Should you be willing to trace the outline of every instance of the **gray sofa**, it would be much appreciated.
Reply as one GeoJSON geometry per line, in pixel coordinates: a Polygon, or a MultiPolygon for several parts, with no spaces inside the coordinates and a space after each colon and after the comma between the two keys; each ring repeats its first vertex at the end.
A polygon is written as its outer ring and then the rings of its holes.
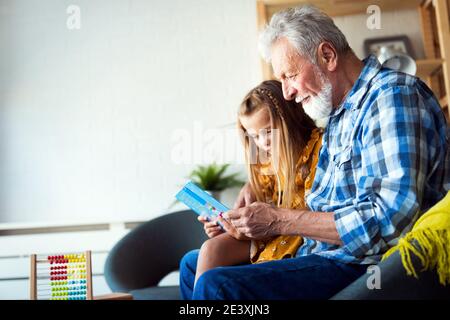
{"type": "Polygon", "coordinates": [[[126,235],[112,248],[105,262],[104,273],[106,281],[113,292],[130,292],[135,300],[176,300],[180,298],[178,286],[158,287],[158,283],[168,274],[178,269],[180,260],[186,252],[200,247],[207,238],[201,225],[197,220],[197,216],[193,211],[185,210],[164,215],[144,223],[132,230],[126,235]]]}
{"type": "MultiPolygon", "coordinates": [[[[180,260],[185,253],[193,249],[199,248],[207,238],[200,223],[196,220],[196,214],[188,210],[168,214],[149,221],[137,227],[131,231],[115,245],[109,254],[105,264],[105,279],[113,292],[130,292],[135,300],[178,300],[180,296],[178,286],[163,287],[158,285],[161,279],[171,272],[178,269],[180,260]]],[[[369,289],[370,273],[365,274],[331,298],[333,300],[428,299],[450,299],[450,286],[440,286],[436,273],[432,271],[420,272],[418,279],[407,275],[403,268],[399,254],[396,253],[378,265],[380,271],[381,289],[369,289]]],[[[413,257],[415,265],[420,269],[420,262],[413,257]]]]}

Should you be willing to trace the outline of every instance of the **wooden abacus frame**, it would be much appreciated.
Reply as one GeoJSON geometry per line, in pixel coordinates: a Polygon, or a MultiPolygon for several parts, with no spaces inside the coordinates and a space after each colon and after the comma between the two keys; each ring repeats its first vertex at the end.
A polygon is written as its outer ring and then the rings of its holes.
{"type": "MultiPolygon", "coordinates": [[[[40,262],[44,262],[43,260],[39,261],[37,259],[37,255],[32,253],[31,258],[31,262],[30,285],[30,300],[38,300],[37,283],[38,276],[37,273],[37,264],[40,262]]],[[[86,266],[86,300],[93,300],[92,275],[91,251],[82,252],[85,256],[86,262],[85,260],[86,266]]],[[[72,254],[71,253],[67,253],[65,254],[59,254],[62,255],[72,254]]]]}

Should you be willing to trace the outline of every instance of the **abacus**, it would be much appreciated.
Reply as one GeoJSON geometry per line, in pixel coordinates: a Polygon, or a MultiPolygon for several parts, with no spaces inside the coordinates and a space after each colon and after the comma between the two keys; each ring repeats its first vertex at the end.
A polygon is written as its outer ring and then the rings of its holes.
{"type": "Polygon", "coordinates": [[[91,258],[91,251],[53,255],[31,255],[30,297],[33,300],[92,300],[92,281],[91,258]]]}

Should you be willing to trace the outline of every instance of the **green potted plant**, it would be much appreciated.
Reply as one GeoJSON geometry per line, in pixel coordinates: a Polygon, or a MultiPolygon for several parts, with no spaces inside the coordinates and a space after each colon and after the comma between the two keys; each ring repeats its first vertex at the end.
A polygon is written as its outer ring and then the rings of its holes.
{"type": "Polygon", "coordinates": [[[200,165],[190,173],[189,177],[193,183],[197,184],[199,187],[208,192],[215,198],[220,201],[220,196],[222,191],[229,188],[235,187],[239,187],[245,184],[245,181],[239,179],[239,173],[235,173],[226,175],[225,173],[229,166],[229,164],[224,164],[220,165],[218,164],[214,163],[209,165],[204,166],[200,165]]]}

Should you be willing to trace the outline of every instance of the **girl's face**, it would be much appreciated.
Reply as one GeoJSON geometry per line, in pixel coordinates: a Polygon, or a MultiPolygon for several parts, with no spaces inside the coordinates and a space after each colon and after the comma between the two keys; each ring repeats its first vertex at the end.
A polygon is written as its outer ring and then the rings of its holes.
{"type": "Polygon", "coordinates": [[[246,132],[253,140],[258,148],[266,152],[270,155],[271,153],[271,119],[269,111],[265,106],[257,111],[249,115],[243,115],[239,117],[240,121],[246,132]]]}

